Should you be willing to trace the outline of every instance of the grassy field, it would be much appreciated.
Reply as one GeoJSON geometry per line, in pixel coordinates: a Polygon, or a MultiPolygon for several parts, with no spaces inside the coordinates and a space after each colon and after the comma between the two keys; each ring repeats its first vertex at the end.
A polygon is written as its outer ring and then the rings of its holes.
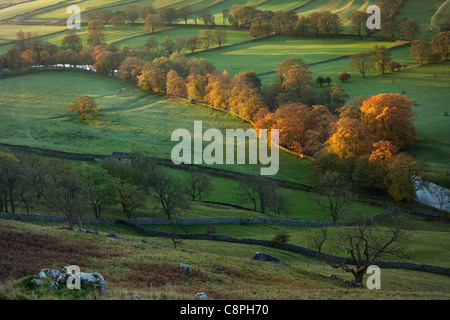
{"type": "MultiPolygon", "coordinates": [[[[152,95],[137,89],[133,85],[117,80],[79,72],[48,72],[0,80],[3,95],[0,104],[0,117],[5,120],[0,125],[1,142],[21,145],[25,145],[72,152],[109,154],[114,151],[128,152],[134,147],[139,147],[149,155],[170,158],[172,148],[178,143],[169,141],[174,129],[185,128],[192,131],[194,121],[203,120],[203,130],[214,128],[224,131],[229,128],[250,129],[251,125],[233,116],[203,106],[192,104],[183,100],[152,95]],[[95,98],[101,116],[84,122],[78,119],[77,115],[68,113],[67,108],[73,100],[82,95],[88,95],[95,98]]],[[[310,162],[281,152],[280,157],[280,170],[277,178],[309,184],[313,183],[309,174],[310,162]]],[[[247,173],[259,173],[259,165],[223,165],[225,169],[241,171],[247,173]]]]}
{"type": "MultiPolygon", "coordinates": [[[[42,253],[39,259],[28,265],[17,277],[38,273],[41,268],[60,268],[65,265],[78,263],[84,272],[98,272],[103,275],[110,291],[110,299],[124,299],[123,290],[133,291],[139,294],[145,299],[194,299],[196,292],[204,292],[212,299],[296,299],[427,299],[449,299],[448,277],[430,273],[396,269],[382,269],[382,290],[363,290],[353,289],[337,281],[331,281],[326,277],[332,273],[349,280],[349,275],[339,270],[332,269],[316,259],[272,248],[208,241],[184,240],[176,251],[169,240],[158,238],[148,238],[124,227],[99,227],[102,235],[112,232],[130,239],[139,241],[145,238],[148,243],[124,241],[78,232],[69,232],[58,226],[46,226],[38,224],[9,221],[0,221],[0,229],[10,231],[10,242],[25,232],[29,235],[22,241],[31,252],[42,237],[51,237],[56,243],[52,249],[53,255],[39,249],[42,253]],[[258,250],[273,255],[286,262],[289,266],[253,261],[252,257],[258,250]],[[76,261],[61,252],[59,258],[53,256],[69,243],[73,247],[79,248],[76,261]],[[194,269],[190,277],[180,277],[178,270],[180,263],[188,264],[194,269]]],[[[22,296],[33,296],[32,292],[21,287],[19,282],[0,286],[0,295],[5,299],[13,299],[22,296]]],[[[25,250],[9,257],[10,265],[21,265],[28,262],[29,253],[25,250]]],[[[34,298],[52,299],[51,295],[40,292],[34,298]]]]}
{"type": "Polygon", "coordinates": [[[32,1],[18,4],[14,6],[3,8],[0,11],[0,20],[3,20],[11,18],[15,19],[16,15],[29,14],[33,11],[40,9],[47,6],[53,5],[61,1],[59,0],[35,0],[37,1],[32,1]]]}
{"type": "Polygon", "coordinates": [[[356,11],[363,11],[365,12],[368,6],[376,4],[378,2],[375,0],[338,0],[334,1],[322,0],[317,0],[297,11],[301,15],[308,15],[313,12],[320,11],[330,11],[338,15],[344,23],[345,26],[349,23],[348,19],[351,14],[356,11]]]}
{"type": "Polygon", "coordinates": [[[195,54],[195,57],[203,58],[213,63],[216,68],[220,70],[226,70],[231,74],[236,74],[243,71],[249,71],[253,70],[257,73],[261,73],[275,70],[282,61],[291,58],[300,58],[306,63],[310,63],[317,62],[355,53],[366,51],[376,45],[383,45],[388,47],[396,45],[399,43],[352,40],[351,39],[307,38],[303,38],[296,36],[290,36],[284,35],[276,37],[223,49],[219,51],[206,52],[195,54]]]}
{"type": "MultiPolygon", "coordinates": [[[[119,41],[113,45],[119,48],[123,45],[132,45],[145,44],[145,42],[149,36],[154,37],[160,44],[165,37],[170,37],[173,41],[177,37],[181,36],[187,40],[191,35],[201,35],[201,33],[204,29],[192,27],[184,27],[175,29],[159,32],[153,35],[151,34],[147,34],[144,36],[128,40],[119,41]]],[[[226,30],[228,41],[225,45],[232,44],[254,39],[247,31],[232,30],[226,30]]],[[[184,49],[181,53],[190,53],[190,50],[184,49]]],[[[146,29],[142,29],[142,33],[147,33],[146,29]]],[[[217,47],[217,44],[210,47],[213,48],[217,47]]]]}
{"type": "Polygon", "coordinates": [[[397,19],[403,18],[414,19],[419,22],[419,25],[421,29],[421,34],[416,38],[421,39],[430,40],[439,30],[439,23],[444,13],[450,14],[450,2],[445,0],[435,0],[427,1],[425,7],[423,1],[419,0],[406,0],[403,4],[395,17],[397,19]]]}
{"type": "Polygon", "coordinates": [[[56,32],[61,31],[66,29],[66,27],[60,26],[26,26],[6,25],[2,25],[0,29],[0,43],[9,42],[13,41],[17,39],[17,32],[22,31],[26,33],[29,32],[38,36],[41,36],[56,32]]]}
{"type": "MultiPolygon", "coordinates": [[[[437,64],[420,66],[410,57],[409,48],[404,48],[393,51],[393,59],[408,64],[408,68],[399,72],[391,72],[381,75],[373,71],[368,74],[366,79],[362,79],[361,75],[351,68],[347,59],[310,67],[315,77],[321,76],[329,76],[336,81],[339,74],[346,71],[351,73],[352,79],[347,83],[340,84],[351,98],[361,95],[373,95],[383,93],[393,93],[404,94],[410,99],[416,100],[417,104],[412,107],[416,114],[414,124],[418,132],[418,143],[408,151],[417,159],[423,161],[427,164],[427,170],[433,180],[443,185],[450,186],[450,176],[445,173],[450,171],[450,130],[449,117],[444,116],[444,112],[449,112],[448,103],[450,96],[450,62],[442,62],[437,64]]],[[[267,76],[265,80],[269,83],[271,77],[267,76]]]]}

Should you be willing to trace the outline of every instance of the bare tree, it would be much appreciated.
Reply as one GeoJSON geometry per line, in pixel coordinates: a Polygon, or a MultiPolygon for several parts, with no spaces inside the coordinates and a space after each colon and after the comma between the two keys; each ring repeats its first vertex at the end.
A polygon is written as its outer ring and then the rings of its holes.
{"type": "Polygon", "coordinates": [[[253,211],[257,211],[258,207],[260,212],[265,213],[267,208],[272,207],[278,215],[279,214],[287,209],[286,208],[283,202],[284,197],[277,184],[269,179],[258,176],[254,176],[250,177],[246,177],[241,179],[239,187],[240,192],[239,196],[239,200],[253,203],[253,211]]]}
{"type": "Polygon", "coordinates": [[[336,172],[326,172],[321,178],[318,184],[318,192],[324,197],[316,198],[316,201],[321,208],[326,209],[334,222],[338,221],[341,217],[344,208],[346,207],[354,201],[356,197],[351,191],[351,183],[346,180],[344,174],[336,172]]]}
{"type": "Polygon", "coordinates": [[[362,284],[364,275],[370,265],[375,265],[377,261],[386,257],[396,257],[401,259],[406,258],[408,254],[404,245],[408,235],[406,230],[402,226],[402,215],[394,215],[382,224],[377,223],[373,221],[360,219],[357,223],[343,227],[338,227],[332,237],[326,228],[322,228],[320,234],[312,237],[314,248],[319,251],[321,259],[333,268],[339,268],[352,274],[356,282],[362,284]],[[344,259],[338,255],[347,255],[351,257],[348,259],[344,259]]]}
{"type": "Polygon", "coordinates": [[[180,212],[188,207],[188,204],[183,184],[181,181],[174,178],[164,171],[158,168],[155,168],[151,170],[146,179],[146,187],[149,193],[153,196],[160,202],[162,211],[166,214],[169,219],[171,219],[172,215],[180,212]]]}
{"type": "Polygon", "coordinates": [[[43,196],[48,206],[53,209],[65,215],[70,230],[73,230],[72,218],[76,218],[78,222],[79,228],[82,228],[81,218],[84,213],[87,212],[89,207],[86,202],[87,197],[85,195],[86,190],[83,181],[79,175],[73,171],[69,163],[53,162],[47,171],[46,186],[43,196]]]}
{"type": "Polygon", "coordinates": [[[189,198],[193,201],[197,199],[201,201],[203,196],[208,195],[212,188],[212,186],[209,176],[204,173],[198,170],[193,169],[189,171],[187,178],[185,180],[186,192],[189,198]]]}

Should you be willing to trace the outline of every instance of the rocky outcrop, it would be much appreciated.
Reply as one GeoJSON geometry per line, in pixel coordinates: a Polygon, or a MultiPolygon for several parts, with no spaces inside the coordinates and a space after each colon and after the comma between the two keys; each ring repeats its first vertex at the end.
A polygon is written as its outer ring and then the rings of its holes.
{"type": "Polygon", "coordinates": [[[258,252],[254,255],[253,260],[254,260],[266,262],[270,262],[279,264],[284,265],[288,265],[282,261],[281,260],[266,253],[262,252],[258,252]]]}

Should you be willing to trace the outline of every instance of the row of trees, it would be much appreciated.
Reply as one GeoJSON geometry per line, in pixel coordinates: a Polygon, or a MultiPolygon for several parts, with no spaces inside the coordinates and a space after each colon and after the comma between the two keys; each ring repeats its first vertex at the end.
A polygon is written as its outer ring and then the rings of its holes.
{"type": "MultiPolygon", "coordinates": [[[[371,50],[350,56],[350,66],[356,70],[365,78],[368,71],[375,68],[381,73],[384,74],[388,69],[394,71],[407,66],[394,61],[392,58],[391,52],[384,46],[374,46],[371,50]]],[[[425,60],[429,63],[435,63],[441,61],[443,58],[446,62],[450,53],[450,31],[444,31],[434,36],[431,42],[424,40],[414,40],[411,44],[410,51],[412,57],[416,58],[416,61],[422,66],[425,60]]]]}
{"type": "MultiPolygon", "coordinates": [[[[147,199],[152,198],[158,203],[159,210],[170,219],[176,214],[183,212],[189,207],[189,201],[200,201],[212,191],[213,186],[208,175],[197,169],[190,169],[184,179],[175,178],[157,165],[155,161],[145,159],[139,150],[130,151],[131,165],[112,160],[104,160],[98,165],[84,164],[73,168],[68,161],[52,160],[34,155],[20,154],[16,155],[0,151],[0,212],[16,212],[17,207],[25,208],[28,214],[34,209],[49,210],[63,214],[67,219],[69,228],[73,230],[73,221],[77,221],[81,229],[81,217],[93,215],[99,219],[107,206],[119,205],[127,219],[131,219],[137,209],[145,208],[147,199]]],[[[287,210],[285,195],[276,183],[261,177],[250,177],[241,180],[237,200],[246,203],[251,203],[256,211],[265,212],[269,209],[278,215],[287,210]]]]}

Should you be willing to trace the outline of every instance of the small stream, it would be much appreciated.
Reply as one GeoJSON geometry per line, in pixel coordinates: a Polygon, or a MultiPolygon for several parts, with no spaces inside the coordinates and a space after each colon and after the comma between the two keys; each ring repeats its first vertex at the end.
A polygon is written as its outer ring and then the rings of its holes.
{"type": "Polygon", "coordinates": [[[425,181],[421,179],[416,177],[416,188],[419,188],[416,192],[417,197],[417,201],[421,202],[421,203],[435,207],[440,209],[442,204],[442,210],[450,211],[450,190],[442,187],[431,182],[425,181]]]}

